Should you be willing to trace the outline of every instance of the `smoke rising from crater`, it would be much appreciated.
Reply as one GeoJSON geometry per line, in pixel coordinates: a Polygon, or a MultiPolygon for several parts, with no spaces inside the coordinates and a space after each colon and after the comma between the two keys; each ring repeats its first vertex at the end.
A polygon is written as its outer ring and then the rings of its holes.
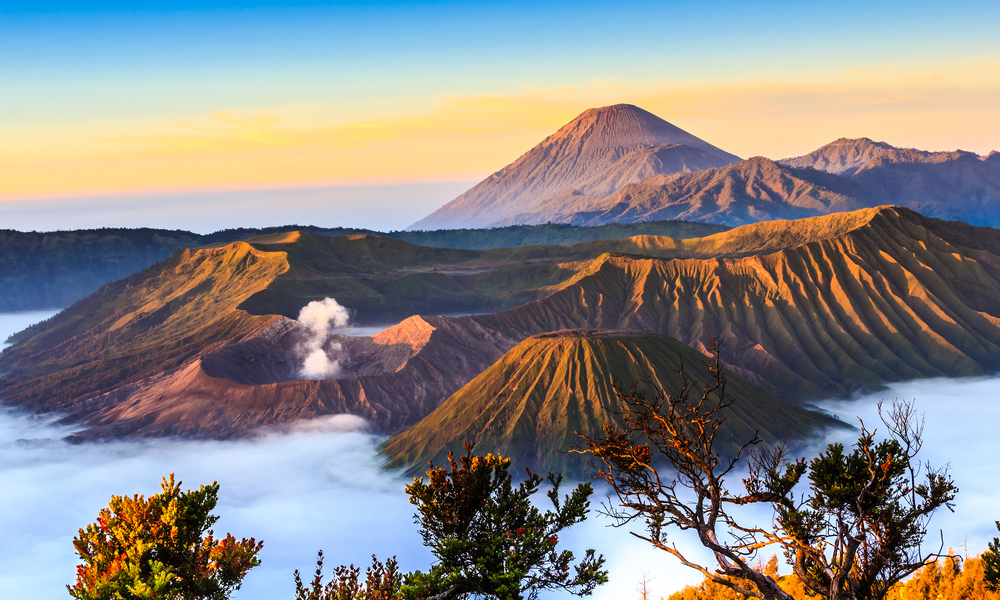
{"type": "Polygon", "coordinates": [[[297,321],[309,329],[310,336],[298,349],[303,358],[303,365],[299,372],[302,377],[315,380],[336,378],[340,371],[340,364],[337,358],[331,358],[331,354],[335,357],[342,348],[341,344],[334,342],[326,344],[328,329],[346,327],[349,323],[350,317],[347,309],[339,304],[335,299],[327,297],[323,300],[311,302],[301,309],[297,321]]]}

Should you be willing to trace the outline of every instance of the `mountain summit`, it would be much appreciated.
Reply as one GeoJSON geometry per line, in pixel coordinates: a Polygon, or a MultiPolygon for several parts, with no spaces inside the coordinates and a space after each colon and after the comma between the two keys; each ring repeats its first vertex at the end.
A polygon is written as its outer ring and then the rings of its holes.
{"type": "Polygon", "coordinates": [[[705,169],[737,162],[739,158],[696,137],[643,109],[626,104],[587,110],[518,159],[422,220],[412,225],[411,229],[469,228],[489,226],[529,210],[539,202],[568,190],[579,189],[586,194],[588,184],[601,185],[622,179],[616,173],[616,164],[625,172],[646,175],[705,169]],[[667,161],[651,156],[648,151],[628,159],[634,152],[657,148],[672,147],[672,154],[681,156],[667,161]],[[646,156],[647,168],[636,167],[635,162],[646,156]],[[595,174],[601,174],[600,182],[593,181],[595,174]]]}
{"type": "MultiPolygon", "coordinates": [[[[386,442],[382,450],[389,459],[387,467],[408,466],[414,474],[424,471],[428,460],[443,465],[449,450],[461,449],[464,443],[475,442],[478,452],[496,452],[512,459],[514,472],[527,467],[536,472],[555,471],[571,477],[587,477],[591,472],[587,456],[566,451],[581,444],[576,433],[599,437],[605,425],[623,426],[623,407],[611,387],[613,381],[626,388],[637,382],[642,393],[654,393],[647,380],[663,391],[675,393],[683,384],[679,372],[681,368],[698,391],[713,380],[704,354],[667,336],[649,332],[563,330],[530,337],[511,350],[416,425],[386,442]]],[[[785,401],[757,387],[732,372],[726,372],[728,394],[740,400],[725,410],[726,418],[717,441],[717,450],[734,455],[742,442],[757,434],[768,443],[799,440],[826,426],[838,425],[834,420],[785,401]]]]}
{"type": "Polygon", "coordinates": [[[812,168],[847,177],[851,177],[870,161],[886,151],[897,150],[886,142],[877,142],[867,138],[850,139],[846,138],[841,138],[803,156],[795,158],[782,160],[781,163],[795,168],[812,168]]]}

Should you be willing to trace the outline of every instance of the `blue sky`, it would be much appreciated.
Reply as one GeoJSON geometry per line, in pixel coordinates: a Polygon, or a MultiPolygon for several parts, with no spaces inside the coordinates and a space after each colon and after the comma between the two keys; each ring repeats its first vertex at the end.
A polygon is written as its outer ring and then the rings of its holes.
{"type": "Polygon", "coordinates": [[[5,3],[3,8],[1,68],[5,80],[3,122],[69,123],[79,119],[144,119],[155,113],[308,102],[355,104],[364,101],[372,113],[395,104],[453,95],[466,96],[512,89],[557,87],[597,78],[636,80],[662,78],[686,81],[738,80],[778,75],[801,77],[817,69],[880,62],[927,60],[944,56],[997,55],[1000,2],[930,3],[704,3],[430,2],[366,3],[164,2],[5,3]]]}
{"type": "Polygon", "coordinates": [[[926,149],[968,149],[984,153],[1000,144],[1000,2],[835,3],[657,2],[580,3],[558,2],[197,2],[7,2],[0,7],[0,201],[162,190],[416,183],[476,180],[500,168],[588,107],[633,102],[735,154],[780,157],[806,152],[838,137],[863,135],[926,149]]]}

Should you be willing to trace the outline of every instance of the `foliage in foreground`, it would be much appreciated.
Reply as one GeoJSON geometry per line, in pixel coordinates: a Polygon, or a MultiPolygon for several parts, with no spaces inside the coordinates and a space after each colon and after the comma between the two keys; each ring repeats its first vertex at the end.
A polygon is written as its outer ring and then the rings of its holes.
{"type": "Polygon", "coordinates": [[[360,570],[355,567],[337,567],[333,580],[324,586],[322,582],[322,553],[311,588],[304,587],[296,570],[296,600],[350,600],[443,599],[475,597],[503,600],[534,599],[540,591],[558,589],[585,597],[607,580],[607,571],[603,569],[604,558],[591,549],[574,566],[575,556],[570,550],[558,550],[559,532],[586,519],[592,487],[581,483],[570,494],[560,498],[559,489],[562,477],[548,474],[550,489],[546,494],[553,506],[552,510],[540,511],[531,501],[543,482],[542,476],[528,472],[528,478],[515,486],[509,473],[510,460],[497,455],[473,456],[471,445],[466,445],[466,454],[457,459],[450,453],[448,468],[432,467],[427,473],[427,480],[417,478],[405,488],[418,512],[416,516],[425,545],[431,548],[437,561],[426,573],[418,571],[399,577],[394,558],[383,564],[374,557],[366,583],[359,583],[360,570]]]}
{"type": "MultiPolygon", "coordinates": [[[[994,592],[1000,592],[1000,538],[994,538],[989,544],[988,549],[982,557],[984,568],[986,588],[994,592]]],[[[997,530],[1000,530],[1000,521],[996,521],[997,530]]]]}
{"type": "Polygon", "coordinates": [[[159,600],[225,600],[238,589],[249,570],[261,564],[257,556],[264,544],[251,539],[236,540],[231,534],[217,540],[210,528],[219,518],[210,513],[216,506],[219,487],[217,483],[182,492],[173,474],[163,479],[160,492],[145,499],[142,495],[113,496],[108,506],[100,511],[97,521],[80,530],[73,543],[82,562],[77,568],[77,582],[67,587],[71,596],[80,600],[154,599],[159,600]]]}
{"type": "Polygon", "coordinates": [[[374,555],[372,557],[373,565],[367,568],[364,583],[360,579],[360,568],[342,565],[335,568],[334,576],[327,584],[323,584],[322,572],[324,560],[322,549],[318,553],[317,565],[314,577],[308,587],[304,585],[298,570],[294,573],[295,587],[295,600],[392,600],[400,597],[402,581],[395,558],[390,559],[383,563],[374,555]]]}
{"type": "Polygon", "coordinates": [[[920,465],[916,458],[922,444],[922,425],[910,404],[895,403],[888,414],[880,413],[888,434],[881,441],[862,423],[860,436],[852,450],[833,443],[814,461],[788,460],[786,447],[762,448],[760,438],[749,439],[733,457],[723,457],[714,446],[726,410],[735,400],[726,395],[718,347],[713,341],[714,363],[709,364],[715,378],[696,396],[681,367],[682,387],[674,396],[645,381],[654,391],[650,398],[633,387],[631,392],[613,386],[623,408],[621,429],[608,425],[603,438],[584,438],[588,452],[598,459],[597,477],[610,485],[619,502],[605,511],[621,525],[644,521],[645,530],[633,534],[702,573],[706,578],[741,595],[766,600],[794,600],[773,575],[750,564],[754,556],[769,546],[782,551],[805,587],[815,595],[832,600],[883,600],[897,582],[938,559],[941,552],[924,552],[921,547],[929,517],[940,507],[950,507],[957,491],[946,471],[920,465]],[[686,555],[668,537],[668,533],[691,529],[717,562],[711,567],[686,555]],[[775,514],[774,526],[752,523],[735,514],[734,507],[755,504],[771,505],[775,514]],[[733,493],[725,480],[747,455],[750,459],[744,494],[733,493]],[[803,495],[796,494],[800,482],[809,487],[803,495]]]}
{"type": "MultiPolygon", "coordinates": [[[[904,582],[898,583],[887,593],[886,600],[1000,600],[1000,594],[989,590],[986,578],[984,558],[973,557],[962,561],[945,558],[926,565],[904,582]]],[[[707,578],[697,586],[688,586],[670,595],[668,600],[743,600],[744,596],[707,578]]],[[[763,570],[776,579],[781,587],[795,600],[815,600],[820,597],[809,592],[799,578],[794,574],[777,577],[778,558],[773,556],[763,570]]]]}

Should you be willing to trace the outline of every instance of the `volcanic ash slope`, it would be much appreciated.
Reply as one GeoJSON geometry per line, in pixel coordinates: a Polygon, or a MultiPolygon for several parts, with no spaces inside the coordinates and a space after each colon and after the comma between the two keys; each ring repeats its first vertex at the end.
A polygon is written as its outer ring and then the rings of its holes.
{"type": "MultiPolygon", "coordinates": [[[[652,381],[638,387],[649,396],[654,388],[676,395],[681,388],[680,367],[695,389],[690,398],[696,401],[712,377],[703,354],[665,335],[637,332],[565,330],[533,336],[519,344],[416,425],[385,443],[382,451],[389,457],[388,466],[409,466],[414,473],[421,471],[429,459],[439,466],[446,463],[448,450],[461,454],[465,443],[474,442],[478,453],[497,452],[512,459],[515,473],[527,468],[537,472],[555,471],[571,476],[583,476],[590,472],[585,456],[567,450],[583,445],[576,433],[599,437],[605,425],[622,425],[620,413],[624,409],[611,387],[614,380],[628,391],[635,382],[652,381]]],[[[730,454],[757,434],[766,442],[801,440],[822,427],[837,423],[830,418],[783,401],[729,372],[725,393],[736,401],[724,411],[725,423],[716,441],[716,450],[730,454]]],[[[718,396],[711,396],[710,406],[716,406],[718,396]]]]}

